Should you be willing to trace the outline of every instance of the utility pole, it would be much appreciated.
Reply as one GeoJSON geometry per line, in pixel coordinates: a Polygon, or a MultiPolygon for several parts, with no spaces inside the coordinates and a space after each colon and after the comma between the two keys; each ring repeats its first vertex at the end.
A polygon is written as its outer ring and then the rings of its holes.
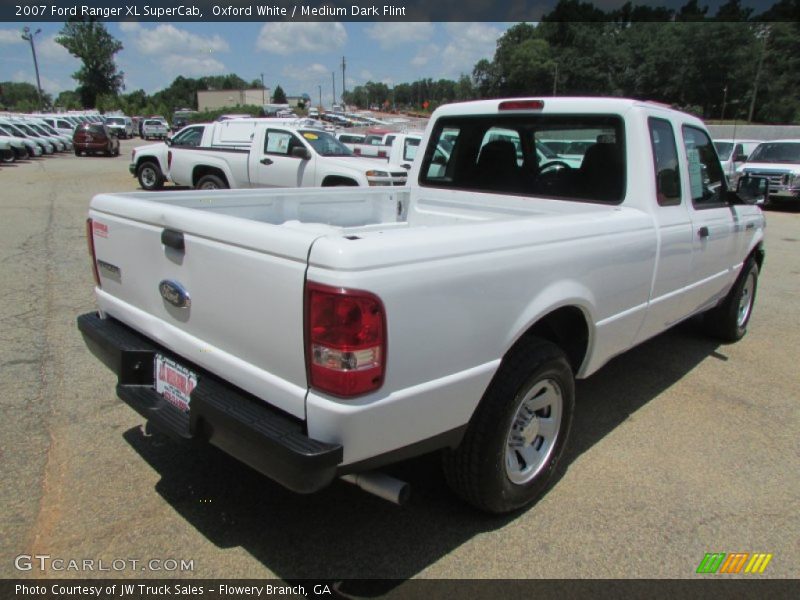
{"type": "Polygon", "coordinates": [[[766,53],[767,42],[769,35],[769,26],[767,26],[761,31],[762,43],[762,51],[759,60],[753,86],[753,90],[748,116],[748,123],[752,122],[755,106],[756,97],[758,90],[759,80],[761,75],[764,57],[766,53]]]}
{"type": "Polygon", "coordinates": [[[335,73],[336,72],[332,71],[332,84],[333,92],[332,101],[334,105],[336,102],[335,73]]]}
{"type": "Polygon", "coordinates": [[[727,99],[728,85],[726,84],[723,89],[723,99],[720,120],[722,121],[724,120],[724,116],[726,107],[727,99]]]}
{"type": "Polygon", "coordinates": [[[25,26],[23,29],[22,39],[29,42],[31,47],[35,69],[39,106],[40,111],[43,108],[42,103],[42,92],[37,58],[36,55],[34,41],[34,36],[41,33],[41,29],[37,29],[35,32],[31,33],[30,27],[25,26]]]}
{"type": "Polygon", "coordinates": [[[555,62],[554,67],[554,71],[553,92],[553,96],[557,96],[557,92],[558,70],[558,62],[555,62]]]}
{"type": "Polygon", "coordinates": [[[343,55],[342,60],[342,99],[341,103],[344,108],[345,102],[346,85],[345,74],[345,69],[346,67],[345,58],[343,55]]]}
{"type": "Polygon", "coordinates": [[[319,95],[319,104],[318,106],[321,111],[322,109],[322,86],[320,85],[318,85],[319,95]]]}
{"type": "Polygon", "coordinates": [[[265,90],[264,77],[264,73],[260,73],[262,88],[262,105],[266,104],[265,103],[265,90]]]}

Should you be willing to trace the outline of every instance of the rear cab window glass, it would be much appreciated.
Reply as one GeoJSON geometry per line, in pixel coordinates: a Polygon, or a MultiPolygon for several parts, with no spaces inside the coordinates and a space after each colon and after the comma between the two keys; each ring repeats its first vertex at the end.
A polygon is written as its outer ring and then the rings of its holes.
{"type": "Polygon", "coordinates": [[[681,201],[681,190],[677,146],[673,129],[671,123],[667,120],[651,117],[648,121],[653,154],[657,201],[660,206],[670,206],[679,205],[681,201]]]}
{"type": "Polygon", "coordinates": [[[419,184],[425,186],[606,203],[620,203],[624,197],[626,174],[623,119],[618,115],[507,115],[442,117],[434,126],[420,172],[419,184]],[[572,147],[576,154],[568,156],[554,152],[546,143],[555,139],[564,141],[563,148],[572,147]]]}

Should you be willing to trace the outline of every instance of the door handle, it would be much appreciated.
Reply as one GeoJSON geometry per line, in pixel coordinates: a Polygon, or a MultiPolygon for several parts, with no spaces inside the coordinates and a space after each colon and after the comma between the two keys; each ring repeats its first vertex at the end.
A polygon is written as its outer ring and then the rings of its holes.
{"type": "Polygon", "coordinates": [[[169,229],[163,229],[161,236],[161,241],[165,246],[170,247],[181,252],[185,250],[184,234],[178,231],[169,229]]]}
{"type": "Polygon", "coordinates": [[[708,228],[709,227],[703,226],[698,229],[698,236],[701,238],[705,238],[709,237],[710,233],[710,232],[708,228]]]}
{"type": "Polygon", "coordinates": [[[755,224],[751,222],[749,223],[747,223],[745,227],[746,230],[750,230],[755,228],[755,224]]]}
{"type": "Polygon", "coordinates": [[[269,158],[265,157],[260,160],[260,163],[264,165],[269,165],[273,164],[273,161],[269,158]]]}

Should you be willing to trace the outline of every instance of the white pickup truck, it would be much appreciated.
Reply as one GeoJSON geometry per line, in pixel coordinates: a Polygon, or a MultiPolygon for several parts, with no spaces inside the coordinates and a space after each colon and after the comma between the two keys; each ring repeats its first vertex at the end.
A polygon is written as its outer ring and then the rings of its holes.
{"type": "Polygon", "coordinates": [[[765,177],[770,181],[770,192],[769,199],[774,200],[796,202],[800,201],[800,139],[783,139],[761,142],[752,152],[745,162],[737,168],[735,178],[747,175],[765,177]]]}
{"type": "Polygon", "coordinates": [[[402,502],[408,487],[376,469],[393,462],[441,448],[447,480],[458,495],[482,510],[503,514],[534,501],[552,480],[567,439],[574,408],[574,379],[588,377],[613,357],[691,316],[703,314],[709,331],[727,342],[741,339],[748,326],[763,260],[764,217],[758,205],[768,191],[765,178],[741,178],[738,192],[729,191],[710,137],[699,119],[657,104],[621,99],[549,98],[477,101],[440,107],[432,116],[407,187],[378,190],[292,190],[102,194],[92,198],[87,224],[99,311],[78,317],[78,325],[92,351],[118,375],[117,395],[147,419],[177,437],[206,440],[294,491],[313,493],[340,477],[384,497],[402,502]],[[600,141],[586,151],[579,169],[537,163],[536,140],[563,129],[600,141]],[[520,158],[512,141],[492,139],[497,130],[517,132],[523,153],[520,158]],[[453,145],[448,157],[433,160],[441,139],[453,145]]]}
{"type": "Polygon", "coordinates": [[[272,187],[352,186],[400,186],[406,183],[407,173],[401,169],[394,171],[372,160],[354,157],[351,151],[329,133],[322,130],[300,126],[264,123],[256,125],[252,134],[252,142],[248,149],[211,147],[171,148],[168,153],[169,177],[177,185],[189,186],[204,190],[231,188],[272,187]]]}

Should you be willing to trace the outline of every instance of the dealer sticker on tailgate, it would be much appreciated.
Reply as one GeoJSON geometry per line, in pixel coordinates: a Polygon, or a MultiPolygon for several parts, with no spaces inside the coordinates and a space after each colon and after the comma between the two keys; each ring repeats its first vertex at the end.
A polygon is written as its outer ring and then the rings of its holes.
{"type": "Polygon", "coordinates": [[[190,394],[197,384],[198,378],[196,374],[190,370],[159,354],[155,355],[155,389],[166,400],[184,412],[189,410],[190,394]]]}

